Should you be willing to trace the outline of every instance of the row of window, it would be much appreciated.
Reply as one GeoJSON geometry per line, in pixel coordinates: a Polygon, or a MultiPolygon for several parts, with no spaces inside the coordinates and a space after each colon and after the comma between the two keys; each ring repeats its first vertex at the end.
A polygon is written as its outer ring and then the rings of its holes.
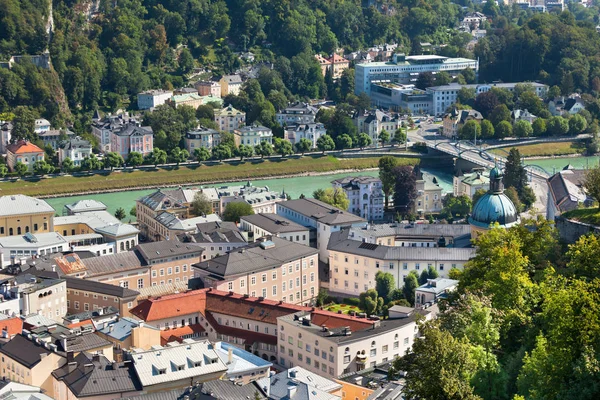
{"type": "MultiPolygon", "coordinates": [[[[172,268],[174,267],[168,267],[166,270],[166,275],[171,275],[173,274],[173,270],[175,274],[179,274],[180,272],[180,267],[175,265],[174,269],[172,268]]],[[[162,268],[157,272],[157,270],[152,269],[152,278],[156,278],[158,273],[158,275],[163,276],[165,276],[165,270],[166,269],[162,268]]],[[[181,268],[182,272],[187,272],[188,268],[188,264],[183,264],[181,268]]]]}
{"type": "MultiPolygon", "coordinates": [[[[17,230],[17,235],[21,235],[23,232],[22,226],[18,226],[16,232],[17,230]]],[[[14,234],[14,230],[11,226],[8,230],[8,234],[9,236],[13,236],[14,234]]],[[[37,223],[33,223],[33,232],[37,232],[39,228],[37,223]]],[[[48,223],[44,221],[43,225],[43,229],[44,231],[48,230],[48,223]]],[[[5,234],[5,229],[4,227],[0,227],[0,234],[3,235],[5,234]]],[[[26,233],[30,232],[30,228],[29,226],[25,226],[25,233],[26,233]]]]}

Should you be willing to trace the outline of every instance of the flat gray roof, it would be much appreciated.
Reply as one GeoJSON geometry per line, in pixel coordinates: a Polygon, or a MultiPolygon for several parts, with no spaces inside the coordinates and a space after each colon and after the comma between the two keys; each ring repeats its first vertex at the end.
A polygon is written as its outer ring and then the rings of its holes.
{"type": "Polygon", "coordinates": [[[245,221],[262,229],[270,233],[282,233],[289,232],[308,231],[308,228],[305,227],[279,215],[271,213],[265,213],[261,214],[255,214],[241,217],[240,220],[245,221]]]}

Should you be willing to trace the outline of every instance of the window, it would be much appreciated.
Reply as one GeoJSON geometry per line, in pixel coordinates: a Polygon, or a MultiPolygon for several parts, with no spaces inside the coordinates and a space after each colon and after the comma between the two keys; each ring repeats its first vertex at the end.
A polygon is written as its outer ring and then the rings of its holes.
{"type": "Polygon", "coordinates": [[[152,278],[156,278],[157,276],[157,272],[156,270],[152,270],[152,278]]]}
{"type": "Polygon", "coordinates": [[[311,365],[312,362],[310,357],[306,357],[306,363],[307,365],[311,365]]]}
{"type": "Polygon", "coordinates": [[[144,282],[143,278],[141,278],[137,280],[137,287],[138,289],[142,289],[144,286],[144,282]]]}
{"type": "Polygon", "coordinates": [[[382,353],[387,353],[388,349],[388,345],[384,345],[382,348],[382,353]]]}
{"type": "Polygon", "coordinates": [[[420,263],[416,263],[415,265],[415,269],[418,270],[420,269],[420,263]]]}
{"type": "Polygon", "coordinates": [[[172,267],[168,267],[170,268],[167,268],[167,275],[171,275],[172,273],[172,267]]]}
{"type": "Polygon", "coordinates": [[[160,269],[160,276],[164,276],[164,269],[160,269]]]}
{"type": "Polygon", "coordinates": [[[120,284],[120,286],[124,288],[128,288],[128,281],[121,281],[120,284]]]}
{"type": "Polygon", "coordinates": [[[442,271],[444,270],[444,265],[445,264],[441,263],[439,265],[439,270],[442,271]]]}
{"type": "Polygon", "coordinates": [[[375,349],[371,349],[370,352],[370,356],[372,357],[376,356],[377,352],[377,350],[375,349]]]}
{"type": "Polygon", "coordinates": [[[251,278],[251,285],[255,285],[256,283],[256,278],[257,277],[253,276],[251,278]]]}
{"type": "Polygon", "coordinates": [[[404,339],[404,345],[408,345],[409,343],[409,338],[407,337],[405,338],[404,339]]]}
{"type": "Polygon", "coordinates": [[[267,297],[267,290],[268,289],[264,288],[262,290],[262,297],[265,298],[267,297]]]}
{"type": "Polygon", "coordinates": [[[286,289],[286,282],[284,282],[286,281],[282,282],[282,291],[284,291],[285,293],[286,289]]]}
{"type": "Polygon", "coordinates": [[[228,282],[228,290],[231,291],[233,290],[233,282],[228,282]]]}
{"type": "Polygon", "coordinates": [[[272,295],[275,296],[277,295],[277,287],[278,286],[274,285],[272,287],[272,295]]]}
{"type": "Polygon", "coordinates": [[[79,308],[79,301],[75,301],[74,304],[74,308],[78,310],[79,308]]]}
{"type": "Polygon", "coordinates": [[[285,276],[286,275],[286,271],[287,269],[284,265],[282,268],[282,276],[285,276]]]}
{"type": "Polygon", "coordinates": [[[345,355],[344,358],[344,362],[345,364],[350,363],[350,355],[345,355]]]}
{"type": "Polygon", "coordinates": [[[345,268],[345,272],[344,270],[345,274],[345,275],[349,275],[349,271],[348,268],[345,268]]]}
{"type": "Polygon", "coordinates": [[[272,274],[272,280],[276,280],[277,278],[277,274],[278,273],[274,272],[272,274]]]}
{"type": "Polygon", "coordinates": [[[179,266],[175,266],[175,272],[177,275],[180,271],[180,267],[179,266]]]}
{"type": "Polygon", "coordinates": [[[84,311],[89,311],[89,303],[84,303],[84,311]]]}
{"type": "Polygon", "coordinates": [[[240,281],[240,288],[244,288],[245,286],[245,281],[246,280],[242,279],[240,281]]]}
{"type": "Polygon", "coordinates": [[[310,282],[314,282],[315,278],[315,276],[314,272],[311,272],[310,277],[310,282]]]}
{"type": "Polygon", "coordinates": [[[267,274],[262,274],[261,281],[264,282],[262,283],[267,282],[267,274]]]}

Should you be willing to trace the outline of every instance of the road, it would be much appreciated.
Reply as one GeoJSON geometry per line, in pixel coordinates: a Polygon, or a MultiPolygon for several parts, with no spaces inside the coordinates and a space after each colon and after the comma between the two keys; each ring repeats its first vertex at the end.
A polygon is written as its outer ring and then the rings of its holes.
{"type": "MultiPolygon", "coordinates": [[[[408,133],[409,139],[413,142],[425,142],[428,146],[467,160],[490,169],[496,164],[500,167],[504,167],[505,159],[481,150],[481,148],[474,143],[467,141],[452,141],[438,134],[437,133],[441,125],[436,124],[422,123],[418,130],[412,131],[408,133]]],[[[528,174],[529,183],[533,190],[536,196],[536,201],[533,207],[533,213],[545,215],[546,211],[548,191],[547,179],[548,175],[544,172],[532,167],[526,167],[528,174]]]]}

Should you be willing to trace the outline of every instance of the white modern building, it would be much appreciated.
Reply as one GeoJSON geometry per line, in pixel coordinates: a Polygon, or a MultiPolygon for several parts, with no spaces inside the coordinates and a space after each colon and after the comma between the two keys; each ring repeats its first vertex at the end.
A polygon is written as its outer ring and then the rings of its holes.
{"type": "Polygon", "coordinates": [[[163,90],[149,90],[138,94],[138,108],[141,110],[145,110],[152,109],[158,106],[165,104],[165,102],[173,96],[173,91],[163,90]]]}
{"type": "Polygon", "coordinates": [[[385,197],[382,188],[382,184],[380,178],[365,176],[360,176],[356,177],[348,177],[342,178],[332,181],[333,188],[338,188],[344,191],[348,197],[349,203],[348,211],[363,218],[368,221],[382,220],[384,213],[384,201],[385,197]]]}
{"type": "Polygon", "coordinates": [[[242,230],[248,233],[248,237],[255,240],[262,237],[270,236],[274,236],[309,246],[309,241],[310,233],[308,228],[285,218],[279,215],[271,213],[264,213],[251,215],[240,217],[240,226],[242,230]]]}
{"type": "Polygon", "coordinates": [[[296,145],[300,140],[305,139],[309,140],[311,143],[311,148],[316,148],[318,139],[327,133],[326,129],[322,123],[310,123],[306,124],[302,124],[286,126],[284,132],[284,139],[290,141],[292,145],[296,145]]]}
{"type": "Polygon", "coordinates": [[[451,76],[455,76],[462,71],[466,69],[472,69],[477,75],[479,68],[479,64],[477,60],[462,58],[451,58],[435,55],[426,55],[406,56],[403,54],[394,54],[392,61],[388,62],[373,62],[365,64],[357,64],[355,67],[355,94],[366,93],[370,95],[371,89],[371,83],[378,82],[384,82],[399,83],[403,84],[416,82],[419,73],[430,72],[434,74],[438,72],[446,72],[451,76]]]}
{"type": "Polygon", "coordinates": [[[0,237],[0,265],[5,266],[15,263],[19,263],[22,260],[28,259],[33,256],[50,254],[69,250],[69,241],[60,234],[56,232],[51,232],[47,233],[27,233],[24,235],[0,237]]]}

